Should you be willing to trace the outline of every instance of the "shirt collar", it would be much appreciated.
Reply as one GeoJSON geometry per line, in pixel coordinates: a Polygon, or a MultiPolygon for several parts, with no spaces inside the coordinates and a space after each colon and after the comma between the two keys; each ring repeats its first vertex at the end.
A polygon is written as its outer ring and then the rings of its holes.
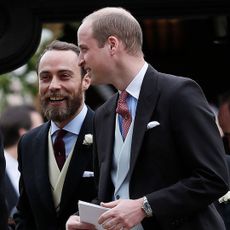
{"type": "Polygon", "coordinates": [[[5,149],[4,151],[6,162],[6,167],[8,162],[8,165],[10,162],[11,166],[13,163],[13,165],[17,165],[18,163],[17,159],[16,159],[9,154],[5,149]]]}
{"type": "Polygon", "coordinates": [[[141,69],[134,78],[131,82],[126,89],[127,92],[132,96],[138,100],[143,79],[148,67],[148,63],[147,65],[146,61],[141,69]]]}
{"type": "MultiPolygon", "coordinates": [[[[78,135],[80,132],[81,127],[87,113],[87,107],[84,103],[84,105],[80,113],[76,116],[67,124],[62,128],[65,130],[74,134],[78,135]]],[[[51,123],[51,135],[53,135],[59,128],[52,120],[51,123]]]]}

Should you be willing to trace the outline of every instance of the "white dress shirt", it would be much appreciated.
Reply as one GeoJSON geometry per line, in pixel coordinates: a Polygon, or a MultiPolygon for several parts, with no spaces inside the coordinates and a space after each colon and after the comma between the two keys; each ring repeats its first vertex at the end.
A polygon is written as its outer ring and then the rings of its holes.
{"type": "Polygon", "coordinates": [[[6,161],[6,172],[9,178],[12,183],[13,187],[14,187],[17,194],[19,195],[19,184],[20,172],[18,170],[18,161],[14,158],[8,153],[5,150],[4,153],[6,161]]]}

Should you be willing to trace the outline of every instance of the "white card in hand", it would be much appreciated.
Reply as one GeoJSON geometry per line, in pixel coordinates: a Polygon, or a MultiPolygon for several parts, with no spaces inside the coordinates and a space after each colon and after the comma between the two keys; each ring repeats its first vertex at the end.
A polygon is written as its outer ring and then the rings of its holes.
{"type": "Polygon", "coordinates": [[[101,214],[102,214],[106,211],[110,209],[103,207],[102,206],[90,203],[79,200],[78,204],[80,220],[81,222],[90,223],[94,225],[95,225],[98,230],[103,230],[103,228],[102,226],[98,224],[98,220],[101,214]]]}

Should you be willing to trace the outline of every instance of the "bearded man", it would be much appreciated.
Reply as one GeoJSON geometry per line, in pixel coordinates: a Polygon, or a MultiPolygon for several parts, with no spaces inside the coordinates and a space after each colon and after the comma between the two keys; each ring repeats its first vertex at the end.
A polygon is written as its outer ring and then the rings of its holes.
{"type": "Polygon", "coordinates": [[[38,61],[37,68],[37,72],[39,80],[39,93],[41,105],[41,110],[48,121],[44,124],[26,133],[20,140],[18,147],[18,151],[19,171],[21,172],[20,183],[20,195],[17,207],[18,210],[14,217],[16,224],[16,229],[31,230],[64,230],[66,222],[69,216],[75,212],[77,208],[78,200],[90,201],[95,197],[94,176],[92,169],[92,142],[87,141],[92,132],[92,121],[94,113],[85,103],[85,92],[90,85],[91,78],[78,66],[79,51],[78,47],[71,43],[62,42],[56,40],[46,47],[38,61]]]}

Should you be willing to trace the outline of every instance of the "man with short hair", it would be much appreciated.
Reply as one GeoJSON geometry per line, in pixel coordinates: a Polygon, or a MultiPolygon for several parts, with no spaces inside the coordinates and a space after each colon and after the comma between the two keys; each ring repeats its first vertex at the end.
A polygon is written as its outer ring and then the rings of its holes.
{"type": "Polygon", "coordinates": [[[4,151],[6,162],[6,175],[5,179],[6,187],[6,197],[9,215],[9,217],[12,217],[15,210],[15,207],[18,199],[19,193],[19,179],[20,175],[18,169],[18,164],[17,159],[18,155],[17,152],[17,148],[18,142],[21,136],[25,134],[27,131],[40,125],[43,123],[43,119],[40,113],[31,105],[24,104],[22,105],[14,105],[10,106],[3,110],[0,116],[0,130],[2,131],[4,147],[4,151]]]}
{"type": "MultiPolygon", "coordinates": [[[[98,185],[98,199],[102,206],[110,209],[100,216],[98,222],[103,228],[112,230],[129,229],[167,230],[171,229],[190,230],[225,230],[224,224],[212,203],[228,191],[229,182],[223,144],[215,122],[215,118],[200,87],[191,79],[171,75],[159,72],[144,60],[142,49],[142,31],[139,23],[127,10],[117,7],[107,7],[98,10],[84,18],[78,30],[78,44],[80,48],[79,65],[88,71],[92,79],[92,84],[112,84],[119,92],[97,109],[94,121],[94,138],[95,174],[98,185]]],[[[93,226],[80,223],[79,216],[72,216],[67,223],[67,229],[87,229],[93,226]]]]}
{"type": "Polygon", "coordinates": [[[21,173],[20,182],[20,195],[17,207],[18,211],[14,216],[16,223],[16,229],[31,230],[64,230],[66,221],[70,215],[76,211],[79,199],[86,201],[90,201],[95,195],[94,179],[92,171],[92,143],[86,142],[86,135],[92,135],[92,121],[94,113],[85,103],[85,92],[90,85],[90,77],[82,71],[78,65],[79,51],[78,47],[70,43],[58,41],[54,41],[45,49],[38,61],[37,70],[39,81],[39,93],[42,112],[49,121],[39,127],[32,130],[24,135],[21,139],[18,146],[18,153],[19,169],[21,173]]]}

